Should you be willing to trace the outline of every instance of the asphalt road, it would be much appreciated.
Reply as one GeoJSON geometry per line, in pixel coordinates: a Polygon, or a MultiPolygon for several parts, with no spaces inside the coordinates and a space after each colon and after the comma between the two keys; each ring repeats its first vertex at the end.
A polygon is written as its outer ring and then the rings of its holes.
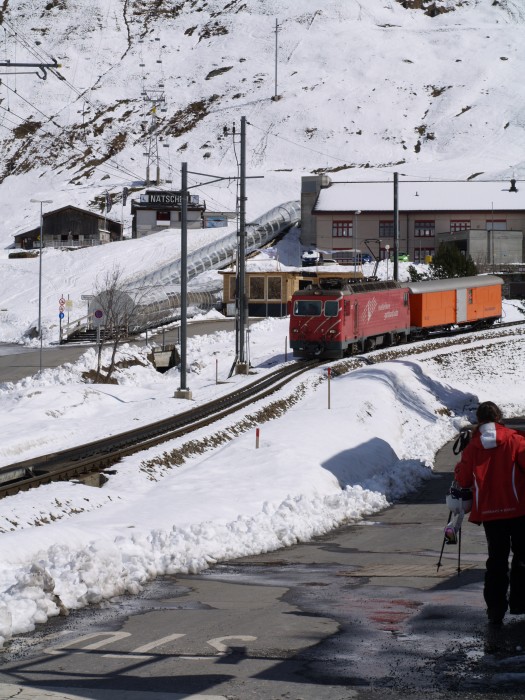
{"type": "Polygon", "coordinates": [[[111,700],[178,700],[182,698],[217,700],[407,700],[477,700],[516,699],[525,697],[525,616],[510,617],[499,631],[488,627],[481,595],[486,547],[482,528],[464,524],[460,575],[457,571],[458,545],[447,545],[439,573],[437,567],[447,513],[444,499],[455,459],[449,444],[438,455],[434,476],[410,497],[358,524],[351,524],[314,541],[271,553],[222,563],[202,574],[165,577],[151,583],[138,597],[126,597],[57,619],[18,639],[4,651],[0,661],[0,697],[111,700]]]}
{"type": "MultiPolygon", "coordinates": [[[[0,344],[0,382],[14,382],[37,373],[40,368],[40,348],[28,348],[23,346],[11,344],[0,344]]],[[[75,362],[92,344],[88,343],[59,345],[42,349],[42,368],[54,368],[68,362],[75,362]]],[[[207,334],[222,330],[234,330],[234,319],[226,318],[222,320],[197,321],[188,323],[187,332],[188,337],[207,334]]],[[[179,342],[179,329],[172,329],[148,337],[148,343],[155,342],[160,345],[179,342]]],[[[147,344],[145,339],[132,340],[138,345],[147,344]]],[[[252,323],[259,319],[254,319],[252,323]]]]}

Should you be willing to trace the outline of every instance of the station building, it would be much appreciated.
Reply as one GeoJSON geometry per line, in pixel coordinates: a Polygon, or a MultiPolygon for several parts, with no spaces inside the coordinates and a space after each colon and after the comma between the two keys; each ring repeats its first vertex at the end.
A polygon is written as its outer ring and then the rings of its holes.
{"type": "MultiPolygon", "coordinates": [[[[253,262],[247,261],[245,285],[249,317],[283,317],[289,314],[289,306],[293,293],[312,284],[317,285],[320,279],[332,278],[343,279],[362,279],[363,275],[361,271],[356,272],[339,266],[325,266],[302,268],[285,267],[274,261],[260,262],[253,262]]],[[[236,282],[236,270],[220,270],[223,277],[223,297],[222,312],[227,316],[235,316],[236,282]]]]}
{"type": "MultiPolygon", "coordinates": [[[[146,190],[138,199],[132,199],[131,203],[132,223],[132,238],[137,238],[157,232],[167,228],[181,228],[181,193],[176,191],[146,190]]],[[[205,202],[201,202],[198,195],[188,195],[187,210],[187,229],[204,228],[204,215],[206,208],[205,202]]]]}
{"type": "MultiPolygon", "coordinates": [[[[482,269],[488,266],[501,266],[523,262],[525,258],[524,242],[525,220],[525,183],[510,181],[471,181],[467,182],[405,181],[400,179],[398,186],[399,238],[398,253],[407,254],[412,262],[429,262],[441,242],[453,242],[482,269]]],[[[331,257],[343,265],[358,250],[368,253],[368,246],[380,260],[392,256],[394,244],[394,182],[336,182],[326,175],[302,177],[301,189],[302,243],[304,247],[326,251],[331,257]]]]}

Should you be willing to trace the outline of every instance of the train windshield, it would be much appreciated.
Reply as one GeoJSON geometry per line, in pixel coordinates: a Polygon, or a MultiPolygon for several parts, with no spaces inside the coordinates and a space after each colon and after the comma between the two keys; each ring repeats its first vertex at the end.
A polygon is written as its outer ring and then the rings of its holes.
{"type": "Polygon", "coordinates": [[[339,309],[339,302],[337,301],[326,301],[325,304],[325,316],[328,317],[334,317],[338,315],[339,309]]]}
{"type": "Polygon", "coordinates": [[[294,316],[320,316],[322,309],[322,304],[321,300],[297,300],[294,304],[294,316]]]}

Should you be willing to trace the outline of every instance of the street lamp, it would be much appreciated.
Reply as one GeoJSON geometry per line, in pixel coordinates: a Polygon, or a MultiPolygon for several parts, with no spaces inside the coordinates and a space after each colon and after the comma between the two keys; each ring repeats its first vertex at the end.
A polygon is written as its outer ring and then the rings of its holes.
{"type": "Polygon", "coordinates": [[[41,319],[42,315],[41,311],[42,305],[42,259],[43,237],[43,217],[42,208],[44,203],[52,203],[52,200],[29,199],[31,203],[40,203],[40,226],[39,249],[39,297],[38,320],[38,333],[40,341],[39,366],[40,372],[42,369],[42,326],[41,319]]]}

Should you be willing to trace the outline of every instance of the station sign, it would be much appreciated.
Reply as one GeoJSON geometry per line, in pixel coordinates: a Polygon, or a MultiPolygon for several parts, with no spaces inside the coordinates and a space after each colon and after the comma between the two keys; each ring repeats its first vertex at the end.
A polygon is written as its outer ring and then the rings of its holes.
{"type": "MultiPolygon", "coordinates": [[[[140,204],[150,204],[158,206],[175,207],[180,207],[182,200],[182,193],[179,191],[164,192],[156,191],[151,191],[140,195],[140,204]]],[[[188,200],[191,204],[198,205],[199,203],[199,195],[188,195],[188,200]]]]}

